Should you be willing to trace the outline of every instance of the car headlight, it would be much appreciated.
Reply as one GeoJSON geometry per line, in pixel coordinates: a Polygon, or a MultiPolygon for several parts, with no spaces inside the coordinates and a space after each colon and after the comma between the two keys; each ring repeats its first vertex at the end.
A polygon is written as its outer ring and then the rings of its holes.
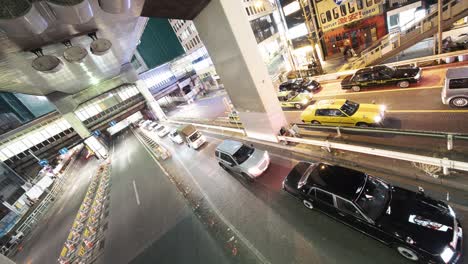
{"type": "Polygon", "coordinates": [[[308,103],[308,99],[304,99],[300,102],[304,105],[308,103]]]}
{"type": "Polygon", "coordinates": [[[262,173],[263,172],[259,169],[255,167],[251,168],[248,169],[249,174],[254,175],[252,176],[256,176],[262,173]]]}
{"type": "Polygon", "coordinates": [[[380,111],[383,111],[381,112],[386,111],[387,108],[386,105],[380,105],[380,111]]]}
{"type": "Polygon", "coordinates": [[[440,255],[440,256],[445,263],[448,263],[452,258],[455,253],[454,250],[447,246],[448,247],[445,247],[443,251],[440,255]]]}
{"type": "Polygon", "coordinates": [[[375,116],[374,118],[374,122],[377,123],[381,122],[382,121],[382,117],[380,116],[375,116]]]}

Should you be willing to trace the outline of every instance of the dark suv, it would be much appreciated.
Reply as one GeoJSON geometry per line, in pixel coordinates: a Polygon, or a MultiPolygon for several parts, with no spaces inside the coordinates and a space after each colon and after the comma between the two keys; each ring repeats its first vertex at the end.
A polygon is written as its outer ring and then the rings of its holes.
{"type": "Polygon", "coordinates": [[[317,163],[299,162],[292,170],[283,182],[283,189],[294,196],[301,200],[305,207],[319,210],[332,217],[394,248],[406,259],[414,261],[423,261],[433,263],[455,263],[460,259],[462,248],[462,228],[451,207],[444,202],[432,199],[421,192],[415,192],[391,185],[377,178],[355,170],[323,163],[317,163]]]}
{"type": "Polygon", "coordinates": [[[280,92],[285,91],[295,91],[299,93],[308,92],[314,92],[320,89],[320,85],[317,81],[310,79],[304,78],[296,78],[283,83],[279,86],[279,90],[280,92]]]}
{"type": "Polygon", "coordinates": [[[396,85],[401,88],[405,88],[409,87],[410,83],[414,83],[419,81],[421,77],[421,69],[418,67],[400,66],[396,67],[392,67],[384,65],[379,66],[375,66],[361,69],[354,73],[354,75],[349,75],[344,78],[341,83],[341,89],[351,89],[356,92],[360,91],[361,89],[367,87],[389,85],[396,85]]]}

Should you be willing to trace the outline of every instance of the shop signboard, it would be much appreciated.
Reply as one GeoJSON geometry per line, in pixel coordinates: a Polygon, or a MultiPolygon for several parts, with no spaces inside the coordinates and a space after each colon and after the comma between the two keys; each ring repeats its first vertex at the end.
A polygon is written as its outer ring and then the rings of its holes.
{"type": "Polygon", "coordinates": [[[59,154],[64,155],[67,153],[68,153],[68,149],[65,147],[59,150],[59,154]]]}
{"type": "Polygon", "coordinates": [[[348,1],[328,0],[316,0],[316,5],[321,29],[325,32],[365,18],[371,17],[381,13],[381,6],[382,0],[352,0],[348,1]]]}

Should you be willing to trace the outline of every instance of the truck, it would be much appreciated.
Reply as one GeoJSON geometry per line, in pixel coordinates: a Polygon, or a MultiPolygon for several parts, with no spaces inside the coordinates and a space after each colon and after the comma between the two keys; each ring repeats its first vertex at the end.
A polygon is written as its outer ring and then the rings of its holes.
{"type": "Polygon", "coordinates": [[[180,126],[177,130],[178,133],[186,144],[190,147],[194,149],[198,149],[199,148],[206,142],[206,138],[200,133],[194,125],[188,124],[186,125],[180,126]]]}

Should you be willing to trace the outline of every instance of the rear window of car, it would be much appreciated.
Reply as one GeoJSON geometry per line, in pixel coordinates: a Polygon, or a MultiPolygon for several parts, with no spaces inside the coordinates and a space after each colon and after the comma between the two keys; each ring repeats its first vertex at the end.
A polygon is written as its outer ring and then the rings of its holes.
{"type": "Polygon", "coordinates": [[[462,78],[458,79],[451,79],[449,82],[449,89],[468,89],[468,78],[462,78]]]}

